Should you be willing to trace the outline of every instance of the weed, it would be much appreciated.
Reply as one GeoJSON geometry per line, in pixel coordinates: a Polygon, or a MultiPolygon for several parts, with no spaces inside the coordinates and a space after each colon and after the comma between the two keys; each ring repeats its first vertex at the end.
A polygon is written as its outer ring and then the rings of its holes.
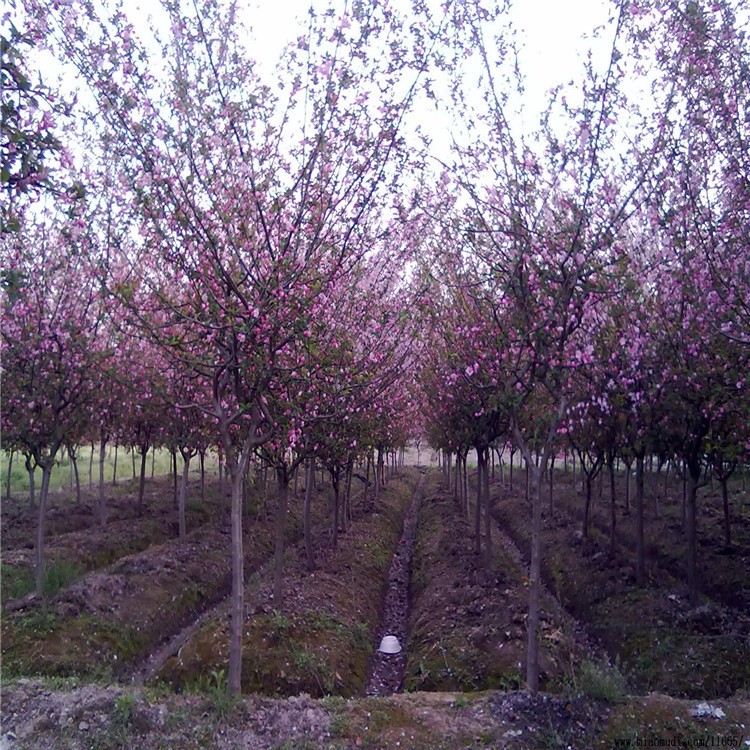
{"type": "Polygon", "coordinates": [[[337,738],[342,738],[346,736],[350,729],[350,723],[349,716],[341,713],[335,713],[331,718],[329,729],[331,736],[337,738]]]}
{"type": "Polygon", "coordinates": [[[469,700],[464,696],[459,696],[452,702],[452,707],[457,710],[463,710],[469,706],[469,700]]]}
{"type": "Polygon", "coordinates": [[[186,684],[185,688],[187,693],[200,694],[207,696],[210,710],[217,719],[221,720],[225,719],[231,714],[238,704],[239,698],[229,690],[227,681],[226,670],[220,669],[211,671],[209,675],[201,675],[186,684]]]}
{"type": "Polygon", "coordinates": [[[622,702],[627,694],[627,684],[624,676],[617,665],[597,664],[586,660],[582,665],[578,682],[578,689],[585,696],[606,701],[610,703],[622,702]]]}
{"type": "Polygon", "coordinates": [[[187,512],[194,512],[202,514],[207,514],[207,510],[203,503],[200,499],[191,498],[186,500],[185,507],[187,512]]]}
{"type": "Polygon", "coordinates": [[[33,570],[27,568],[4,566],[0,572],[0,587],[3,601],[22,597],[34,590],[35,583],[33,570]]]}
{"type": "Polygon", "coordinates": [[[316,655],[304,649],[295,649],[292,653],[292,659],[294,667],[301,673],[313,678],[323,694],[328,694],[332,693],[335,687],[335,680],[333,675],[328,667],[322,659],[316,655]]]}
{"type": "Polygon", "coordinates": [[[62,559],[62,560],[55,561],[48,565],[45,571],[44,592],[45,596],[52,596],[68,586],[85,573],[85,568],[76,562],[62,559]]]}
{"type": "Polygon", "coordinates": [[[268,621],[268,628],[267,633],[270,640],[274,643],[280,643],[287,635],[292,626],[291,620],[284,614],[278,610],[274,610],[271,615],[268,621]]]}
{"type": "Polygon", "coordinates": [[[132,694],[126,693],[118,696],[115,705],[114,714],[112,719],[111,726],[118,728],[126,728],[130,723],[133,713],[133,709],[134,705],[137,701],[137,697],[132,694]]]}
{"type": "MultiPolygon", "coordinates": [[[[46,567],[43,586],[43,592],[45,596],[53,596],[61,590],[67,587],[86,572],[85,568],[77,562],[68,560],[51,561],[46,567]]],[[[31,568],[4,566],[1,575],[2,601],[23,597],[35,590],[35,584],[34,572],[31,568]]]]}

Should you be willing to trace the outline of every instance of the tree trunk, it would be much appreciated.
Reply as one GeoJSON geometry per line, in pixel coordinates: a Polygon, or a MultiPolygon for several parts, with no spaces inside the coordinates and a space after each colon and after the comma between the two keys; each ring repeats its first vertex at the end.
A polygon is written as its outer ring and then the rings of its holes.
{"type": "Polygon", "coordinates": [[[681,514],[681,520],[683,532],[685,532],[687,528],[686,507],[687,509],[687,495],[688,491],[687,486],[687,480],[688,470],[686,462],[683,462],[683,472],[682,491],[681,514]]]}
{"type": "Polygon", "coordinates": [[[550,462],[548,472],[549,470],[549,506],[550,516],[552,516],[554,511],[554,497],[553,493],[554,487],[554,472],[555,456],[553,455],[550,462]]]}
{"type": "Polygon", "coordinates": [[[26,456],[25,465],[29,478],[29,510],[33,512],[36,506],[35,499],[35,469],[36,467],[32,462],[31,456],[26,456]]]}
{"type": "Polygon", "coordinates": [[[592,482],[591,475],[585,471],[585,501],[582,528],[582,535],[584,539],[588,539],[590,510],[592,491],[592,482]]]}
{"type": "Polygon", "coordinates": [[[143,502],[145,489],[146,469],[147,456],[148,446],[142,446],[140,451],[141,455],[141,460],[139,484],[137,511],[139,518],[143,512],[143,502]]]}
{"type": "Polygon", "coordinates": [[[541,586],[542,504],[541,495],[542,467],[533,467],[526,463],[532,476],[531,487],[532,535],[529,580],[528,644],[527,651],[527,688],[533,693],[538,692],[539,680],[538,645],[537,633],[539,628],[540,614],[541,586]]]}
{"type": "Polygon", "coordinates": [[[636,577],[637,583],[641,586],[645,585],[645,554],[644,531],[644,456],[641,454],[636,457],[636,493],[635,497],[636,515],[636,577]]]}
{"type": "Polygon", "coordinates": [[[483,502],[485,513],[485,552],[487,567],[491,567],[493,553],[491,527],[492,529],[492,511],[490,499],[490,491],[489,448],[483,449],[484,461],[484,470],[482,474],[482,480],[483,502]]]}
{"type": "Polygon", "coordinates": [[[200,450],[199,453],[200,475],[200,481],[201,501],[204,502],[205,500],[205,450],[200,450]]]}
{"type": "Polygon", "coordinates": [[[720,480],[722,495],[724,522],[724,542],[726,547],[731,547],[731,542],[730,511],[728,496],[728,476],[722,476],[720,480]]]}
{"type": "Polygon", "coordinates": [[[113,471],[112,486],[116,486],[117,467],[118,455],[118,447],[119,447],[117,442],[115,442],[114,450],[113,467],[113,471]]]}
{"type": "Polygon", "coordinates": [[[608,469],[610,484],[610,553],[614,556],[616,544],[616,497],[615,480],[614,459],[610,455],[608,462],[608,469]]]}
{"type": "Polygon", "coordinates": [[[371,455],[368,451],[366,462],[366,473],[365,484],[363,493],[364,499],[363,504],[365,508],[369,507],[369,487],[371,464],[371,455]]]}
{"type": "Polygon", "coordinates": [[[283,573],[284,549],[289,482],[289,475],[286,465],[276,467],[278,493],[275,531],[274,574],[273,596],[275,608],[281,607],[283,598],[283,573]]]}
{"type": "Polygon", "coordinates": [[[81,498],[81,491],[79,471],[78,469],[76,452],[73,450],[69,452],[70,460],[73,468],[76,492],[76,504],[80,506],[81,498]]]}
{"type": "Polygon", "coordinates": [[[343,505],[342,524],[344,532],[348,532],[349,524],[351,520],[351,486],[353,471],[353,461],[350,461],[347,465],[345,483],[344,501],[343,505]]]}
{"type": "MultiPolygon", "coordinates": [[[[311,524],[311,507],[313,486],[314,466],[314,459],[309,458],[306,472],[303,522],[304,528],[304,536],[307,564],[308,571],[314,571],[316,566],[315,562],[311,524]]],[[[368,474],[369,472],[369,461],[368,463],[368,474]]]]}
{"type": "MultiPolygon", "coordinates": [[[[178,481],[177,458],[177,450],[173,448],[170,449],[171,459],[170,465],[173,483],[173,506],[175,510],[178,510],[179,503],[178,496],[178,481]]],[[[151,456],[155,455],[155,451],[153,451],[151,456]]]]}
{"type": "Polygon", "coordinates": [[[330,472],[333,492],[333,534],[332,545],[334,549],[337,549],[339,521],[339,470],[338,467],[330,472]]]}
{"type": "Polygon", "coordinates": [[[511,449],[510,453],[509,476],[509,487],[512,492],[513,489],[513,476],[514,462],[515,450],[511,449]]]}
{"type": "Polygon", "coordinates": [[[571,458],[572,470],[572,482],[574,490],[576,485],[576,459],[575,450],[573,450],[571,458]]]}
{"type": "Polygon", "coordinates": [[[696,500],[700,471],[696,475],[691,469],[688,473],[686,510],[687,564],[687,579],[691,606],[698,606],[698,592],[696,570],[697,537],[696,500]]]}
{"type": "Polygon", "coordinates": [[[462,462],[462,472],[464,508],[463,509],[464,515],[467,521],[469,520],[469,489],[467,461],[468,455],[468,450],[464,454],[462,462]]]}
{"type": "Polygon", "coordinates": [[[625,512],[629,514],[630,513],[631,489],[631,462],[626,465],[626,481],[625,504],[625,512]]]}
{"type": "Polygon", "coordinates": [[[11,450],[9,454],[9,460],[6,481],[6,486],[5,495],[4,499],[9,500],[11,499],[11,489],[12,467],[13,460],[15,451],[11,450]]]}
{"type": "Polygon", "coordinates": [[[130,448],[131,452],[132,474],[132,478],[134,481],[137,477],[136,466],[136,461],[135,457],[136,451],[134,446],[130,448]]]}
{"type": "Polygon", "coordinates": [[[101,437],[100,441],[99,458],[99,494],[98,499],[99,521],[103,527],[106,523],[106,506],[104,496],[104,476],[105,452],[107,440],[106,437],[101,437]]]}
{"type": "Polygon", "coordinates": [[[95,443],[93,441],[91,444],[91,448],[89,464],[89,488],[93,488],[93,463],[95,447],[95,443]]]}
{"type": "Polygon", "coordinates": [[[55,463],[51,460],[42,466],[42,482],[39,499],[37,532],[35,554],[35,592],[38,597],[42,597],[44,592],[45,563],[44,554],[44,550],[46,519],[46,508],[52,468],[55,463]]]}
{"type": "Polygon", "coordinates": [[[244,466],[234,466],[231,477],[231,525],[232,559],[231,627],[229,660],[228,671],[228,687],[231,693],[237,695],[241,694],[241,677],[242,645],[244,626],[244,559],[242,525],[242,485],[244,474],[244,466]]]}
{"type": "Polygon", "coordinates": [[[179,539],[184,540],[186,536],[186,495],[190,464],[193,453],[181,451],[184,463],[183,464],[182,479],[179,492],[178,509],[178,517],[179,539]]]}
{"type": "Polygon", "coordinates": [[[482,497],[482,467],[478,455],[477,458],[477,470],[476,493],[475,522],[475,554],[479,557],[481,554],[481,519],[482,497]]]}
{"type": "Polygon", "coordinates": [[[528,506],[530,499],[530,492],[531,470],[531,461],[526,459],[525,482],[525,499],[528,506]]]}
{"type": "Polygon", "coordinates": [[[452,480],[454,501],[460,508],[459,482],[460,470],[459,472],[460,460],[460,452],[457,452],[456,455],[455,468],[453,472],[453,476],[452,480]]]}
{"type": "Polygon", "coordinates": [[[155,470],[155,456],[156,452],[155,447],[152,451],[151,456],[151,461],[150,478],[154,480],[155,470]]]}

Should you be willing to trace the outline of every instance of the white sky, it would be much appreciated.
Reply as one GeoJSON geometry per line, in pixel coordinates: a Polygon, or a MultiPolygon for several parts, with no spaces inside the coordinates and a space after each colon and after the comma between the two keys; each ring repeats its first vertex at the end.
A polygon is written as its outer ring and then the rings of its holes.
{"type": "MultiPolygon", "coordinates": [[[[546,98],[546,92],[555,85],[580,76],[581,67],[580,57],[590,43],[582,37],[591,33],[595,27],[606,22],[611,6],[606,0],[513,0],[512,14],[514,22],[524,33],[525,48],[521,61],[523,70],[527,76],[527,91],[534,110],[541,109],[546,98]]],[[[304,33],[304,23],[311,0],[247,0],[247,18],[254,31],[253,55],[261,63],[275,60],[285,43],[304,33]]],[[[326,0],[313,0],[316,7],[327,5],[326,0]]]]}

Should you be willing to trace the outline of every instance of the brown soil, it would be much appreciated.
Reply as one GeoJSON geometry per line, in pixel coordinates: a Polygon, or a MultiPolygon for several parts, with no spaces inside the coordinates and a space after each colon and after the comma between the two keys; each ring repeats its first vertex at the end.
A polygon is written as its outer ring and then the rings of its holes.
{"type": "MultiPolygon", "coordinates": [[[[516,689],[524,686],[523,668],[527,646],[526,614],[528,606],[527,570],[518,550],[502,530],[493,526],[493,558],[488,562],[486,552],[479,558],[474,551],[473,517],[467,521],[437,475],[433,473],[423,503],[412,578],[413,604],[410,621],[406,686],[407,690],[455,690],[516,689]]],[[[596,658],[598,650],[580,624],[568,615],[550,595],[546,593],[542,621],[540,659],[543,688],[558,688],[571,678],[583,658],[596,658]]]]}
{"type": "MultiPolygon", "coordinates": [[[[554,487],[555,512],[545,508],[543,536],[543,574],[546,584],[571,612],[584,622],[594,636],[605,645],[612,659],[619,662],[636,691],[656,690],[678,696],[712,698],[750,690],[750,613],[704,596],[701,608],[690,608],[684,583],[670,572],[673,563],[663,564],[655,549],[669,549],[682,543],[667,535],[668,517],[648,520],[651,549],[648,586],[641,588],[634,583],[634,545],[628,544],[634,519],[620,516],[619,544],[613,556],[609,551],[609,541],[600,528],[609,496],[594,509],[597,519],[586,540],[582,538],[579,513],[583,502],[569,476],[557,472],[554,487]],[[653,537],[660,533],[664,534],[658,546],[653,537]]],[[[492,491],[496,501],[495,517],[524,553],[529,549],[528,506],[523,497],[523,475],[517,477],[515,490],[497,481],[492,491]]],[[[716,580],[743,581],[747,587],[748,569],[740,570],[730,556],[701,554],[699,565],[710,564],[716,580]]],[[[717,526],[706,528],[702,550],[721,545],[716,539],[717,526]]],[[[744,553],[742,536],[738,534],[737,548],[744,553]]]]}
{"type": "MultiPolygon", "coordinates": [[[[383,599],[392,556],[417,476],[413,470],[401,480],[391,480],[375,514],[356,506],[355,521],[333,551],[329,546],[325,487],[315,500],[319,570],[307,573],[300,539],[301,502],[290,503],[285,601],[280,606],[271,596],[272,518],[264,512],[247,521],[247,625],[243,685],[273,695],[303,694],[285,700],[253,696],[234,701],[224,688],[228,618],[210,616],[163,671],[187,696],[159,683],[145,687],[100,685],[128,679],[166,639],[207,611],[227,592],[230,550],[224,498],[207,499],[185,543],[158,535],[174,533],[171,485],[154,483],[147,517],[130,516],[135,496],[122,491],[122,517],[115,497],[109,525],[100,529],[92,513],[87,531],[71,531],[84,515],[62,502],[49,544],[65,559],[75,558],[93,570],[46,603],[3,614],[2,748],[258,748],[573,748],[612,748],[626,741],[742,746],[750,729],[750,619],[744,607],[748,585],[748,507],[735,492],[733,550],[724,552],[716,494],[700,501],[702,607],[689,608],[683,582],[677,485],[647,522],[650,545],[648,587],[638,589],[633,579],[632,519],[618,514],[618,550],[609,555],[607,533],[608,494],[596,505],[591,533],[585,541],[580,534],[581,495],[568,476],[555,474],[555,512],[545,511],[543,567],[545,586],[541,639],[544,694],[535,697],[512,689],[521,686],[526,640],[528,514],[520,471],[513,491],[496,475],[492,493],[496,504],[493,559],[476,559],[471,530],[435,471],[427,475],[413,560],[406,672],[406,689],[475,690],[499,687],[507,691],[417,693],[378,698],[310,698],[328,693],[352,696],[364,692],[369,659],[379,640],[383,599]],[[586,665],[606,657],[619,663],[631,691],[656,693],[629,697],[617,690],[603,703],[585,683],[586,665]],[[716,718],[692,717],[698,699],[709,701],[716,718]],[[116,548],[112,563],[103,568],[96,555],[109,544],[116,548]],[[128,554],[137,543],[150,546],[136,554],[128,554]]],[[[3,514],[3,545],[16,534],[17,548],[3,553],[3,560],[22,561],[33,525],[3,514]]]]}
{"type": "Polygon", "coordinates": [[[750,723],[750,702],[724,700],[712,702],[711,708],[721,708],[725,718],[696,719],[690,714],[697,704],[656,694],[629,699],[613,707],[590,699],[491,691],[477,694],[420,693],[348,700],[341,698],[312,699],[306,694],[284,700],[251,696],[232,703],[220,694],[186,696],[161,693],[145,688],[51,686],[41,681],[24,679],[3,688],[1,747],[13,750],[86,750],[91,748],[155,750],[321,750],[368,749],[449,750],[472,748],[603,750],[646,742],[679,743],[678,747],[742,746],[750,723]]]}
{"type": "MultiPolygon", "coordinates": [[[[340,533],[337,548],[332,550],[329,540],[320,545],[315,573],[308,573],[302,543],[289,550],[285,563],[284,598],[281,605],[273,600],[271,565],[259,571],[246,588],[246,626],[243,650],[242,684],[245,691],[274,695],[293,695],[303,692],[316,696],[331,694],[349,696],[363,692],[374,643],[392,555],[400,534],[404,513],[416,483],[416,472],[410,471],[401,479],[390,480],[374,513],[357,506],[354,521],[346,533],[340,533]]],[[[164,680],[181,689],[193,689],[207,673],[221,674],[228,660],[229,620],[226,616],[207,620],[155,676],[155,680],[164,680]]]]}
{"type": "MultiPolygon", "coordinates": [[[[221,518],[198,527],[183,541],[176,539],[152,546],[140,553],[123,557],[110,566],[87,574],[46,602],[32,601],[23,610],[6,613],[3,623],[2,653],[4,674],[88,675],[101,678],[126,676],[137,669],[140,662],[163,641],[228,594],[230,579],[229,523],[225,513],[220,513],[221,518]]],[[[266,513],[244,523],[246,575],[250,575],[270,556],[273,546],[273,521],[266,513]]],[[[84,551],[101,545],[122,522],[113,525],[97,526],[87,532],[90,538],[81,540],[84,551]]],[[[287,526],[288,542],[301,537],[301,502],[292,503],[287,526]]],[[[149,518],[130,520],[136,536],[152,524],[149,518]]],[[[316,503],[316,513],[321,514],[323,503],[316,503]]]]}

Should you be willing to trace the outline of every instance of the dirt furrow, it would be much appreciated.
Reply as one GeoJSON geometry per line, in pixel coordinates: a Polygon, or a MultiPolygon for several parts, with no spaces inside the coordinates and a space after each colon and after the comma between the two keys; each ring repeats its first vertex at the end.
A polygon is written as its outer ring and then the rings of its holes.
{"type": "Polygon", "coordinates": [[[411,566],[420,506],[424,488],[425,476],[423,472],[415,490],[405,517],[402,533],[392,559],[376,648],[385,636],[397,637],[401,650],[396,653],[385,653],[376,649],[371,664],[366,696],[379,696],[390,695],[402,689],[406,656],[402,646],[406,643],[407,618],[409,606],[409,589],[411,574],[411,566]]]}

